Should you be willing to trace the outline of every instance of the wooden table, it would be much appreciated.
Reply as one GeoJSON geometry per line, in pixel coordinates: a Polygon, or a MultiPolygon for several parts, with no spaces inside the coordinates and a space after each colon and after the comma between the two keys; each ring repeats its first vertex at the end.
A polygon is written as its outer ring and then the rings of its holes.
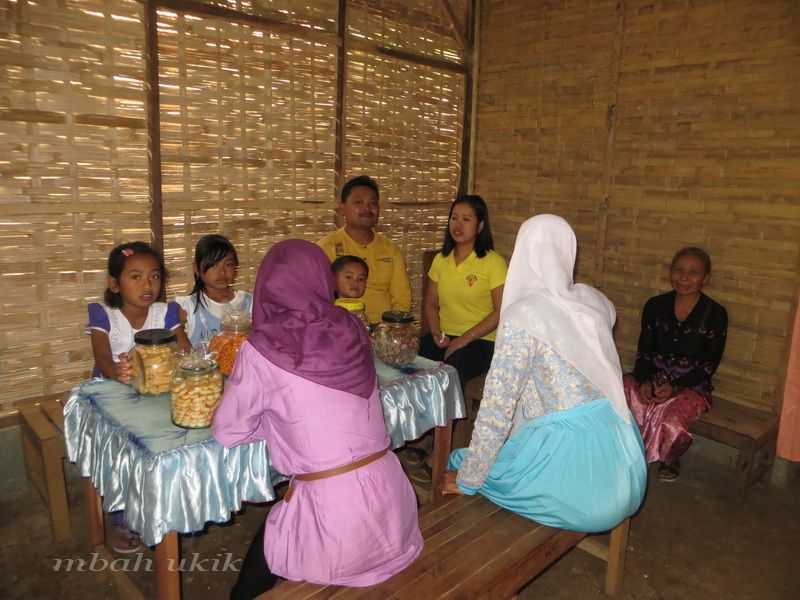
{"type": "MultiPolygon", "coordinates": [[[[125,510],[125,523],[140,535],[145,544],[155,546],[159,599],[180,599],[179,543],[178,534],[201,531],[207,522],[227,522],[244,502],[266,502],[276,499],[273,486],[287,478],[271,469],[265,443],[259,442],[226,449],[210,437],[210,429],[186,431],[171,424],[169,413],[169,395],[142,397],[129,387],[112,380],[95,380],[75,387],[65,407],[65,436],[68,458],[77,464],[85,480],[91,544],[95,547],[105,548],[103,511],[125,510]],[[212,464],[221,465],[217,478],[226,488],[214,502],[201,503],[192,514],[168,508],[198,504],[182,502],[185,487],[160,483],[194,477],[196,481],[206,482],[198,474],[212,464]],[[226,473],[240,474],[245,468],[247,476],[225,480],[226,473]],[[154,502],[154,494],[165,493],[154,502]]],[[[401,371],[376,362],[384,415],[393,449],[419,437],[431,428],[435,428],[432,500],[438,504],[442,499],[434,491],[442,477],[450,450],[453,419],[465,416],[463,399],[457,374],[453,368],[418,357],[409,369],[401,371]]]]}

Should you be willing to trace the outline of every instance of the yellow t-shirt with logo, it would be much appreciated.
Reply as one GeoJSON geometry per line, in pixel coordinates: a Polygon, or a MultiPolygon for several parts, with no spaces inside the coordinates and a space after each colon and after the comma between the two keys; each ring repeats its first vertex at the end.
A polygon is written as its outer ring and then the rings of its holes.
{"type": "MultiPolygon", "coordinates": [[[[440,327],[447,335],[460,336],[481,321],[495,309],[490,291],[505,283],[507,268],[505,258],[491,250],[482,258],[478,258],[474,251],[461,264],[455,265],[454,251],[445,257],[440,253],[435,256],[428,274],[431,280],[437,283],[440,327]]],[[[492,331],[481,339],[495,341],[496,331],[492,331]]]]}
{"type": "Polygon", "coordinates": [[[372,242],[366,245],[358,244],[345,231],[343,227],[324,237],[317,242],[332,263],[338,256],[351,255],[365,259],[369,269],[365,293],[361,299],[365,304],[367,317],[370,323],[380,323],[382,313],[389,310],[410,311],[412,298],[403,257],[399,247],[386,237],[376,233],[372,242]]]}

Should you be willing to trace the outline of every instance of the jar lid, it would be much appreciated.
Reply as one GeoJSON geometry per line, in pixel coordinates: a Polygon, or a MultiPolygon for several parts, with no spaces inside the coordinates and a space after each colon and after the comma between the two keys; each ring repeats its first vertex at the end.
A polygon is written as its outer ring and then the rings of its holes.
{"type": "Polygon", "coordinates": [[[188,374],[202,374],[217,368],[218,364],[212,357],[194,349],[193,351],[181,357],[178,363],[178,367],[181,372],[188,374]]]}
{"type": "Polygon", "coordinates": [[[408,323],[412,323],[414,319],[413,315],[411,313],[402,311],[387,311],[381,314],[382,320],[386,322],[403,324],[408,323]]]}
{"type": "Polygon", "coordinates": [[[365,311],[365,305],[363,301],[357,299],[343,298],[339,298],[335,300],[334,304],[350,311],[365,311]]]}
{"type": "Polygon", "coordinates": [[[134,341],[136,344],[147,345],[156,345],[174,342],[177,338],[176,333],[172,330],[160,328],[162,329],[149,329],[140,331],[134,334],[134,341]]]}

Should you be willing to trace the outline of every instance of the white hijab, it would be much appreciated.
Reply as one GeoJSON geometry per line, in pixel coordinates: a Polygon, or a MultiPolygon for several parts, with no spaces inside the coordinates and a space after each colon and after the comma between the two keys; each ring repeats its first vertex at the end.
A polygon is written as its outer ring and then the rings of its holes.
{"type": "Polygon", "coordinates": [[[615,410],[626,423],[630,423],[630,414],[625,400],[619,357],[612,336],[616,315],[613,305],[601,292],[587,285],[573,283],[577,244],[573,230],[563,218],[553,215],[544,214],[527,219],[520,228],[506,278],[500,316],[500,325],[510,321],[514,327],[522,328],[551,347],[564,359],[596,385],[610,401],[615,410]]]}

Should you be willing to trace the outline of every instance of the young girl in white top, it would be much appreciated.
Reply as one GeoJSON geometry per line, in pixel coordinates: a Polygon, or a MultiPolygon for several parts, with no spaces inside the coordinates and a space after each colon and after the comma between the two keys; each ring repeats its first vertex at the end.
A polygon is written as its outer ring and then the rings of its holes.
{"type": "Polygon", "coordinates": [[[189,295],[176,297],[177,302],[181,308],[181,321],[185,324],[187,335],[193,345],[210,340],[219,330],[224,308],[229,305],[234,308],[250,313],[252,309],[252,294],[232,289],[236,276],[239,263],[235,248],[227,238],[218,234],[212,234],[201,237],[196,246],[194,261],[194,286],[189,295]]]}
{"type": "MultiPolygon", "coordinates": [[[[107,288],[104,295],[104,303],[91,303],[88,307],[89,320],[85,331],[90,335],[95,364],[92,376],[113,379],[126,383],[130,380],[131,372],[128,353],[134,345],[134,334],[145,329],[162,328],[175,330],[178,345],[184,350],[190,350],[190,345],[179,317],[179,306],[173,302],[169,304],[157,301],[166,278],[166,270],[162,257],[147,243],[139,241],[119,245],[110,252],[108,262],[107,288]]],[[[123,524],[123,512],[113,513],[115,532],[112,548],[117,552],[128,553],[137,551],[141,546],[140,538],[123,524]]]]}

